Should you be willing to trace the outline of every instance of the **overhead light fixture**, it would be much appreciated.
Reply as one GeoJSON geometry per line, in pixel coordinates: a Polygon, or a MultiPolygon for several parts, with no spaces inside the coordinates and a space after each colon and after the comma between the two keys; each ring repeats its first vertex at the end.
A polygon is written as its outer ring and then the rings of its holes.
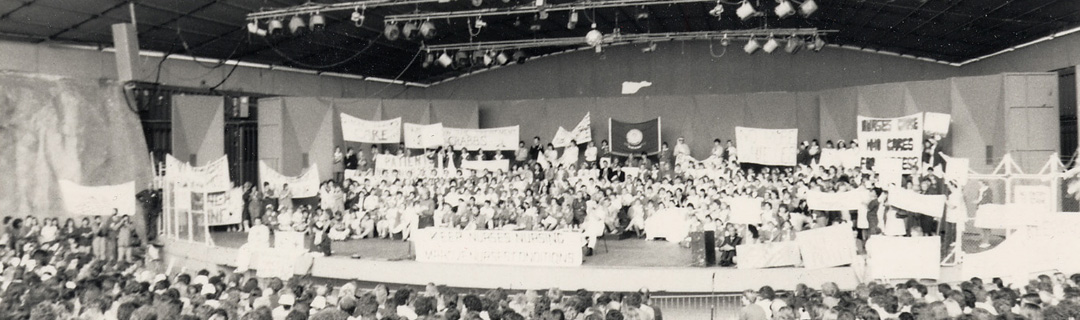
{"type": "Polygon", "coordinates": [[[721,39],[720,42],[721,45],[725,47],[729,45],[730,43],[730,39],[729,39],[727,34],[724,34],[721,39]]]}
{"type": "Polygon", "coordinates": [[[752,37],[748,40],[748,41],[746,45],[744,47],[744,51],[748,54],[752,54],[756,52],[757,50],[761,48],[760,44],[757,40],[752,37]]]}
{"type": "Polygon", "coordinates": [[[647,20],[650,16],[649,12],[645,11],[644,11],[637,13],[636,18],[638,20],[647,20]]]}
{"type": "Polygon", "coordinates": [[[774,11],[776,15],[780,18],[784,18],[791,15],[795,13],[795,9],[792,5],[790,1],[786,0],[780,0],[779,4],[775,7],[774,11]]]}
{"type": "Polygon", "coordinates": [[[642,49],[643,54],[644,53],[653,52],[656,50],[657,46],[658,45],[654,42],[650,42],[648,46],[642,49]]]}
{"type": "Polygon", "coordinates": [[[475,23],[474,28],[477,29],[481,29],[487,26],[487,24],[481,17],[477,17],[475,23]]]}
{"type": "Polygon", "coordinates": [[[541,20],[546,20],[549,16],[549,14],[547,10],[545,9],[541,9],[538,14],[538,19],[541,20]]]}
{"type": "Polygon", "coordinates": [[[471,63],[475,66],[485,66],[485,54],[482,50],[477,50],[472,53],[471,59],[472,59],[471,63]]]}
{"type": "Polygon", "coordinates": [[[290,32],[294,34],[303,33],[306,29],[306,25],[301,17],[297,16],[293,16],[289,23],[289,28],[290,32]]]}
{"type": "Polygon", "coordinates": [[[429,52],[425,54],[425,59],[423,62],[422,66],[423,68],[427,68],[431,66],[434,63],[435,59],[435,54],[429,52]]]}
{"type": "Polygon", "coordinates": [[[453,62],[452,58],[445,51],[437,58],[437,63],[443,67],[449,67],[453,62]]]}
{"type": "Polygon", "coordinates": [[[397,25],[393,23],[387,23],[384,29],[384,35],[389,41],[394,41],[400,38],[401,32],[397,25]]]}
{"type": "Polygon", "coordinates": [[[822,50],[826,44],[824,40],[819,36],[815,36],[813,43],[814,45],[813,51],[818,52],[822,50]]]}
{"type": "Polygon", "coordinates": [[[807,0],[801,4],[799,8],[800,13],[805,17],[809,16],[818,10],[818,6],[814,0],[807,0]]]}
{"type": "Polygon", "coordinates": [[[311,29],[314,31],[321,31],[325,29],[325,17],[318,12],[317,12],[311,16],[310,21],[311,29]]]}
{"type": "Polygon", "coordinates": [[[483,0],[471,0],[471,4],[475,7],[479,7],[483,4],[483,0]]]}
{"type": "Polygon", "coordinates": [[[539,23],[539,21],[535,21],[529,26],[530,31],[536,32],[541,30],[542,27],[541,26],[539,23]]]}
{"type": "Polygon", "coordinates": [[[741,6],[737,9],[736,14],[740,19],[745,20],[757,14],[757,12],[754,8],[749,2],[744,0],[741,6]]]}
{"type": "Polygon", "coordinates": [[[408,22],[403,25],[401,30],[402,36],[407,40],[412,40],[418,34],[419,28],[418,24],[415,22],[408,22]]]}
{"type": "Polygon", "coordinates": [[[258,33],[258,23],[255,21],[250,21],[246,26],[247,29],[249,33],[255,34],[258,33]]]}
{"type": "Polygon", "coordinates": [[[272,35],[279,35],[283,33],[283,24],[281,20],[277,19],[273,19],[268,22],[268,33],[272,35]]]}
{"type": "Polygon", "coordinates": [[[456,66],[460,68],[463,67],[467,67],[470,63],[470,58],[469,54],[463,51],[458,51],[456,55],[455,56],[455,62],[456,66]]]}
{"type": "Polygon", "coordinates": [[[572,11],[569,17],[568,23],[567,24],[567,28],[569,29],[573,29],[575,28],[579,18],[578,12],[576,11],[572,11]]]}
{"type": "Polygon", "coordinates": [[[513,61],[514,61],[518,64],[524,64],[528,57],[526,53],[522,50],[518,50],[512,55],[513,61]]]}
{"type": "MultiPolygon", "coordinates": [[[[359,8],[355,8],[353,13],[351,15],[350,20],[354,22],[354,25],[358,27],[362,25],[366,19],[365,15],[361,12],[359,8]]],[[[366,11],[366,7],[365,6],[364,11],[366,11]]]]}
{"type": "Polygon", "coordinates": [[[771,34],[768,39],[762,48],[766,53],[771,53],[776,50],[779,46],[779,44],[777,40],[776,40],[771,34]]]}
{"type": "Polygon", "coordinates": [[[721,17],[721,16],[724,11],[724,9],[723,5],[719,2],[717,2],[716,6],[709,11],[708,13],[712,16],[719,18],[721,17]]]}
{"type": "Polygon", "coordinates": [[[535,6],[537,7],[541,7],[545,5],[545,0],[535,0],[535,6]]]}
{"type": "Polygon", "coordinates": [[[492,65],[495,59],[495,52],[490,50],[489,50],[484,54],[483,58],[483,62],[485,66],[489,66],[492,65]]]}
{"type": "Polygon", "coordinates": [[[503,52],[499,52],[496,56],[495,61],[500,65],[504,65],[508,63],[509,61],[509,57],[503,52]]]}
{"type": "Polygon", "coordinates": [[[591,30],[586,34],[585,39],[585,43],[592,47],[597,47],[602,43],[603,39],[603,35],[600,31],[596,29],[596,24],[594,23],[591,30]]]}
{"type": "Polygon", "coordinates": [[[432,22],[428,21],[424,21],[420,26],[420,33],[423,38],[428,39],[432,39],[436,34],[436,27],[432,22]]]}
{"type": "Polygon", "coordinates": [[[803,39],[796,36],[791,36],[793,37],[788,38],[787,43],[785,47],[785,51],[791,54],[795,54],[800,50],[803,45],[803,39]]]}

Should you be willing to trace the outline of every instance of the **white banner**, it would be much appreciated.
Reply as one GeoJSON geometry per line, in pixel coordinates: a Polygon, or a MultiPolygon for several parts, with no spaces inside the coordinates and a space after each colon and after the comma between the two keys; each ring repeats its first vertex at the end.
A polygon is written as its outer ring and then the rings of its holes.
{"type": "Polygon", "coordinates": [[[800,251],[805,267],[809,269],[835,267],[850,264],[854,261],[856,254],[855,238],[850,224],[845,223],[826,227],[801,231],[796,234],[796,241],[799,245],[800,251]]]}
{"type": "Polygon", "coordinates": [[[401,118],[379,121],[374,121],[366,120],[351,116],[341,112],[341,126],[344,140],[347,141],[367,143],[397,143],[401,142],[401,118]]]}
{"type": "Polygon", "coordinates": [[[736,248],[738,259],[737,269],[758,269],[776,267],[788,267],[800,265],[802,261],[800,255],[798,243],[791,241],[757,244],[750,244],[738,245],[736,248]]]}
{"type": "Polygon", "coordinates": [[[923,135],[923,114],[919,113],[902,117],[892,118],[875,118],[858,116],[857,133],[859,143],[860,156],[866,160],[870,159],[897,158],[902,159],[904,172],[912,172],[918,169],[923,149],[922,139],[923,135]]]}
{"type": "Polygon", "coordinates": [[[567,130],[560,126],[551,143],[552,143],[554,147],[559,148],[570,146],[571,140],[575,140],[576,144],[584,144],[592,141],[591,126],[591,113],[587,113],[579,123],[571,130],[567,130]]]}
{"type": "Polygon", "coordinates": [[[443,133],[446,145],[452,146],[456,149],[467,149],[472,151],[479,150],[489,151],[502,150],[516,150],[518,145],[519,130],[519,126],[510,126],[508,127],[481,129],[447,128],[444,126],[443,133]]]}
{"type": "Polygon", "coordinates": [[[545,232],[482,230],[469,231],[437,228],[425,228],[417,231],[411,238],[416,248],[416,262],[514,265],[537,266],[579,266],[582,262],[582,247],[585,243],[584,234],[577,232],[545,232]]]}
{"type": "Polygon", "coordinates": [[[391,171],[396,170],[400,172],[429,170],[435,167],[432,161],[425,156],[404,157],[392,155],[377,155],[375,159],[375,169],[377,174],[387,171],[391,171]]]}
{"type": "Polygon", "coordinates": [[[427,149],[436,148],[443,145],[445,141],[443,134],[443,127],[441,123],[425,125],[406,123],[404,125],[404,140],[406,148],[415,149],[427,149]]]}
{"type": "Polygon", "coordinates": [[[209,226],[230,225],[242,223],[243,204],[243,191],[239,188],[232,188],[230,191],[208,192],[203,195],[204,207],[209,226]]]}
{"type": "Polygon", "coordinates": [[[300,175],[295,177],[284,176],[269,166],[264,162],[260,160],[259,164],[260,172],[260,179],[262,183],[269,183],[271,188],[279,195],[284,184],[288,184],[293,198],[303,198],[314,197],[318,195],[320,182],[317,165],[313,164],[300,175]]]}
{"type": "Polygon", "coordinates": [[[940,251],[941,241],[940,237],[904,237],[874,236],[869,239],[866,244],[868,270],[872,279],[938,279],[940,275],[940,251]]]}
{"type": "Polygon", "coordinates": [[[829,167],[836,166],[846,168],[857,168],[861,167],[861,160],[858,149],[821,149],[821,154],[819,162],[819,166],[829,167]]]}
{"type": "Polygon", "coordinates": [[[135,193],[135,181],[114,185],[92,186],[84,186],[68,180],[59,180],[59,185],[65,208],[68,213],[78,215],[111,215],[114,208],[122,215],[131,215],[135,213],[136,204],[135,193]]]}
{"type": "Polygon", "coordinates": [[[913,191],[897,187],[889,189],[888,203],[892,206],[905,210],[930,216],[940,218],[944,212],[946,197],[945,195],[929,195],[919,194],[913,191]]]}
{"type": "Polygon", "coordinates": [[[829,193],[817,191],[811,191],[807,192],[806,199],[808,208],[812,210],[835,211],[856,210],[864,206],[864,202],[868,196],[868,191],[864,189],[857,189],[839,193],[829,193]]]}
{"type": "Polygon", "coordinates": [[[170,155],[166,155],[166,162],[165,183],[174,183],[177,188],[183,188],[195,190],[208,190],[213,191],[226,190],[233,187],[229,175],[229,170],[227,157],[223,156],[201,167],[194,167],[187,163],[179,160],[170,155]]]}
{"type": "Polygon", "coordinates": [[[970,163],[970,158],[963,158],[949,157],[943,155],[943,159],[945,159],[947,166],[944,175],[946,181],[953,180],[958,181],[958,184],[962,186],[967,184],[969,179],[970,163]]]}
{"type": "Polygon", "coordinates": [[[765,165],[786,166],[795,166],[797,158],[798,129],[765,129],[741,127],[736,127],[736,136],[738,159],[740,163],[753,163],[765,165]]]}
{"type": "Polygon", "coordinates": [[[467,169],[479,171],[487,170],[491,172],[505,172],[509,170],[509,165],[510,163],[508,159],[503,159],[501,160],[470,160],[462,161],[461,169],[467,169]]]}
{"type": "Polygon", "coordinates": [[[978,206],[974,226],[978,228],[993,229],[1010,229],[1036,225],[1039,221],[1038,217],[1051,213],[1029,204],[1023,204],[1013,203],[1011,204],[982,204],[978,206]]]}
{"type": "Polygon", "coordinates": [[[724,201],[730,206],[730,223],[743,224],[762,224],[761,215],[762,212],[761,207],[762,200],[758,198],[737,197],[739,198],[729,198],[724,201]]]}
{"type": "Polygon", "coordinates": [[[929,112],[924,112],[924,133],[929,136],[936,135],[940,135],[943,137],[947,136],[951,120],[951,115],[949,114],[929,112]]]}

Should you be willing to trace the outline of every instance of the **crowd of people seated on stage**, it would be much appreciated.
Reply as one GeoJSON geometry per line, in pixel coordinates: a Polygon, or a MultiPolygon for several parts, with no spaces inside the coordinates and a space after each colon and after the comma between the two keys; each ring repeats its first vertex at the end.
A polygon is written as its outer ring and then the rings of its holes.
{"type": "Polygon", "coordinates": [[[768,286],[744,292],[738,318],[742,320],[794,320],[798,319],[829,320],[877,320],[881,319],[912,320],[938,320],[953,319],[970,320],[1007,319],[1077,319],[1080,315],[1080,273],[1068,277],[1060,272],[1053,275],[1040,275],[1026,283],[1007,284],[999,277],[988,283],[977,277],[957,284],[924,284],[913,280],[893,285],[872,282],[860,284],[852,291],[842,291],[833,283],[825,283],[818,291],[801,284],[789,292],[779,292],[768,286]]]}
{"type": "MultiPolygon", "coordinates": [[[[515,291],[501,289],[483,290],[460,290],[432,284],[422,287],[377,285],[367,290],[354,281],[336,285],[310,278],[294,278],[286,281],[276,278],[256,277],[252,272],[234,273],[202,271],[188,272],[181,267],[166,267],[151,254],[139,254],[127,261],[109,252],[99,255],[92,242],[59,240],[47,244],[48,237],[26,237],[13,218],[14,228],[5,228],[3,236],[15,235],[18,240],[2,244],[0,254],[0,318],[22,320],[167,320],[222,320],[239,319],[262,320],[436,320],[523,320],[661,320],[664,312],[648,289],[631,292],[591,292],[584,289],[564,292],[558,289],[515,291]]],[[[779,291],[767,286],[742,293],[743,306],[737,310],[721,310],[720,317],[744,320],[895,320],[1075,319],[1080,316],[1080,274],[1041,275],[1025,283],[1007,284],[997,277],[989,282],[976,278],[957,284],[926,284],[914,281],[893,284],[865,283],[847,292],[828,282],[817,291],[801,284],[791,291],[779,291]]]]}
{"type": "MultiPolygon", "coordinates": [[[[667,221],[688,221],[690,230],[715,230],[723,265],[733,265],[736,244],[793,240],[798,231],[841,223],[850,223],[861,241],[873,234],[903,236],[935,234],[939,228],[938,219],[888,206],[888,192],[879,183],[877,174],[857,167],[820,166],[821,149],[856,149],[856,141],[827,142],[823,148],[816,140],[801,143],[796,167],[771,167],[739,163],[734,143],[717,139],[711,152],[705,160],[695,160],[681,137],[673,149],[664,144],[660,155],[623,158],[610,154],[606,140],[598,147],[592,142],[581,153],[565,152],[560,156],[549,142],[545,150],[537,137],[530,149],[522,142],[509,170],[482,171],[460,170],[460,159],[499,158],[482,152],[434,150],[426,154],[434,164],[429,169],[375,172],[372,157],[360,155],[349,149],[346,154],[335,153],[341,169],[353,173],[322,183],[317,201],[295,205],[287,184],[280,189],[246,187],[248,215],[265,223],[275,230],[317,233],[333,241],[368,238],[408,238],[419,228],[440,227],[473,230],[532,230],[585,232],[591,251],[598,236],[613,234],[683,241],[687,233],[648,234],[667,221]],[[863,208],[849,212],[809,210],[805,195],[811,190],[830,192],[866,190],[863,208]],[[762,215],[759,223],[736,223],[731,220],[731,198],[760,198],[762,215]]],[[[904,187],[921,193],[942,194],[949,193],[939,167],[911,174],[904,187]]],[[[929,154],[923,159],[927,164],[942,161],[929,154]]]]}

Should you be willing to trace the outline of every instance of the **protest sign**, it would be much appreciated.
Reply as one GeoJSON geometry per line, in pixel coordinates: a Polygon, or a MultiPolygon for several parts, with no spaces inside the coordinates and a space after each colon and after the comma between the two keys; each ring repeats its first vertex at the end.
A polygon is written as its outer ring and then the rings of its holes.
{"type": "Polygon", "coordinates": [[[757,198],[741,197],[733,197],[725,200],[730,207],[731,212],[730,217],[730,223],[743,224],[758,224],[762,223],[761,216],[761,199],[757,198]]]}
{"type": "Polygon", "coordinates": [[[365,120],[342,113],[341,116],[341,126],[344,140],[347,141],[367,143],[397,143],[401,142],[401,118],[378,121],[365,120]]]}
{"type": "Polygon", "coordinates": [[[457,149],[478,150],[492,151],[499,150],[516,150],[519,142],[519,126],[511,126],[498,128],[478,129],[450,128],[443,127],[443,135],[446,145],[452,146],[457,149]]]}
{"type": "Polygon", "coordinates": [[[314,164],[305,170],[301,175],[293,177],[285,176],[268,166],[264,161],[259,161],[260,175],[260,179],[264,184],[269,183],[271,188],[277,192],[281,192],[283,185],[288,183],[291,194],[295,198],[303,198],[314,197],[318,195],[320,182],[317,165],[314,164]]]}
{"type": "Polygon", "coordinates": [[[425,156],[404,157],[392,155],[377,155],[375,158],[375,169],[377,173],[396,170],[400,172],[429,170],[434,168],[432,161],[425,156]]]}
{"type": "Polygon", "coordinates": [[[897,208],[938,218],[940,218],[944,212],[946,199],[945,195],[926,195],[917,193],[913,191],[897,187],[889,189],[889,204],[897,208]]]}
{"type": "Polygon", "coordinates": [[[871,279],[938,279],[940,275],[940,251],[941,241],[940,237],[904,237],[874,236],[867,241],[866,246],[868,267],[871,279]]]}
{"type": "Polygon", "coordinates": [[[820,159],[818,165],[826,167],[834,167],[832,166],[847,168],[859,168],[861,165],[861,160],[858,149],[822,149],[820,159]]]}
{"type": "Polygon", "coordinates": [[[207,217],[207,225],[211,226],[228,225],[238,224],[242,222],[243,204],[243,191],[239,188],[233,188],[226,191],[206,192],[203,196],[203,209],[207,217]]]}
{"type": "Polygon", "coordinates": [[[907,173],[916,171],[919,167],[921,154],[923,150],[922,138],[923,134],[923,113],[893,118],[875,118],[858,116],[857,135],[860,142],[859,151],[866,167],[870,169],[875,169],[874,163],[885,158],[894,158],[901,159],[903,172],[907,173]]]}
{"type": "Polygon", "coordinates": [[[91,186],[84,186],[68,180],[60,180],[59,185],[66,212],[77,215],[111,215],[115,208],[120,215],[131,215],[135,213],[136,203],[134,181],[113,185],[91,186]]]}
{"type": "Polygon", "coordinates": [[[806,199],[808,208],[812,210],[835,211],[856,210],[864,206],[866,201],[869,196],[865,189],[858,189],[845,192],[829,193],[817,191],[811,191],[807,192],[806,199]]]}
{"type": "Polygon", "coordinates": [[[786,166],[795,166],[797,158],[798,129],[765,129],[741,127],[736,127],[736,139],[739,147],[737,151],[739,161],[743,163],[753,163],[765,165],[786,166]]]}
{"type": "Polygon", "coordinates": [[[777,242],[758,244],[744,244],[736,247],[738,262],[737,267],[740,269],[757,269],[775,267],[787,267],[800,265],[802,261],[800,257],[799,247],[797,242],[788,241],[784,242],[777,242]]]}
{"type": "Polygon", "coordinates": [[[552,141],[553,146],[559,148],[570,146],[571,139],[573,140],[578,144],[583,144],[592,141],[591,126],[591,113],[587,113],[579,123],[571,130],[567,130],[563,127],[559,127],[552,141]]]}
{"type": "Polygon", "coordinates": [[[425,125],[405,123],[403,131],[406,148],[417,149],[427,149],[436,148],[443,145],[445,142],[443,135],[443,127],[441,123],[425,125]]]}
{"type": "Polygon", "coordinates": [[[796,238],[803,261],[805,267],[811,269],[841,266],[851,264],[855,257],[855,240],[851,225],[844,223],[826,227],[801,231],[796,234],[796,238]]]}

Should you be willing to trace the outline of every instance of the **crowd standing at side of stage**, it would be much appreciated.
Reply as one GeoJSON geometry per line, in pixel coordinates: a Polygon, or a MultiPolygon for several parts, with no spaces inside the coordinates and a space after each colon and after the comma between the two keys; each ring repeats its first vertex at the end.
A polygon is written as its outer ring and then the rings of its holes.
{"type": "MultiPolygon", "coordinates": [[[[672,149],[664,142],[660,154],[620,157],[610,153],[607,141],[586,144],[584,152],[558,152],[550,143],[543,145],[537,136],[529,148],[523,140],[512,158],[511,170],[479,171],[457,169],[463,161],[503,158],[501,152],[466,151],[456,152],[451,148],[430,150],[425,154],[433,164],[428,169],[375,171],[375,155],[380,154],[378,145],[367,156],[348,148],[345,154],[335,149],[336,179],[323,182],[317,198],[305,203],[291,197],[287,184],[277,191],[266,184],[261,188],[245,184],[249,221],[259,220],[278,231],[299,231],[321,240],[319,250],[329,252],[329,241],[395,236],[406,240],[418,228],[439,227],[475,230],[479,229],[569,231],[585,232],[590,250],[604,233],[656,238],[646,232],[649,226],[674,219],[689,221],[691,231],[715,230],[723,265],[733,265],[736,244],[793,240],[797,231],[849,222],[861,242],[876,234],[903,236],[942,235],[951,244],[954,227],[939,219],[889,206],[887,186],[879,185],[879,174],[859,167],[819,166],[822,149],[856,149],[856,143],[804,141],[800,144],[796,167],[772,167],[740,163],[733,142],[714,139],[714,147],[705,160],[692,159],[689,147],[681,137],[672,149]],[[825,192],[866,191],[862,208],[848,212],[810,210],[805,195],[811,190],[825,192]],[[732,199],[752,198],[761,200],[761,220],[750,223],[732,220],[732,199]]],[[[923,156],[925,170],[908,175],[902,187],[924,194],[950,194],[941,174],[943,164],[938,153],[923,156]]],[[[927,150],[940,150],[935,139],[927,140],[927,150]]]]}

